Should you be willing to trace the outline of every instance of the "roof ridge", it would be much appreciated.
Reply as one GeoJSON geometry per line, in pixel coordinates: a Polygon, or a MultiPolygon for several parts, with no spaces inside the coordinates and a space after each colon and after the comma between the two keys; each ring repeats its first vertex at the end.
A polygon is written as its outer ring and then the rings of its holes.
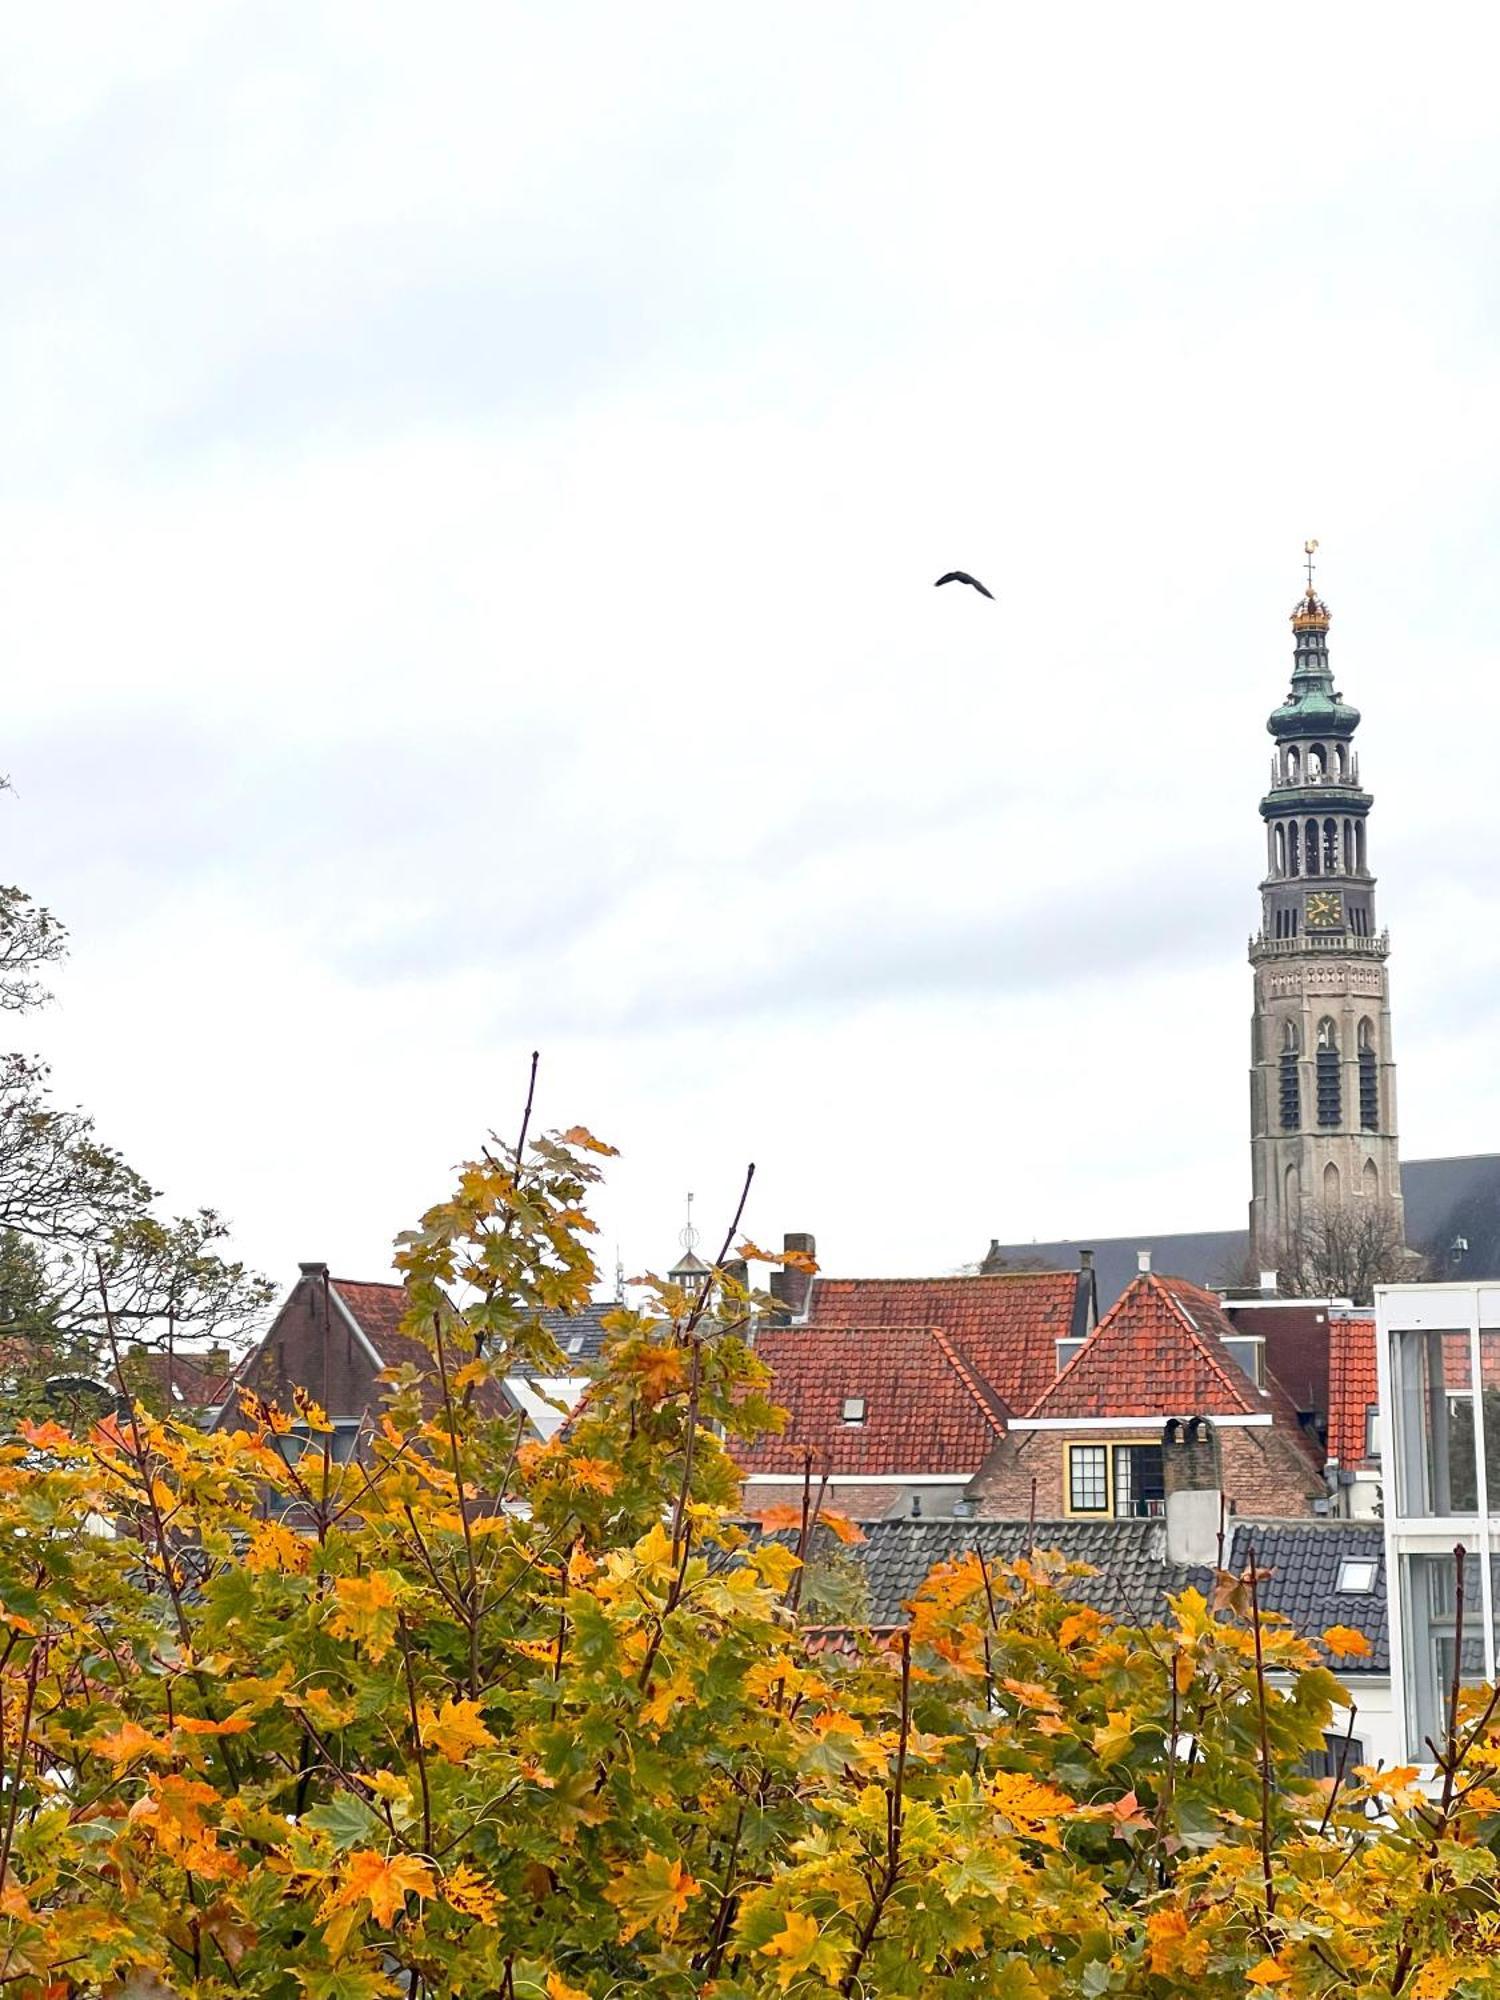
{"type": "MultiPolygon", "coordinates": [[[[1241,1375],[1241,1381],[1236,1383],[1204,1337],[1204,1330],[1199,1328],[1187,1312],[1185,1306],[1173,1294],[1163,1278],[1154,1273],[1145,1273],[1147,1277],[1167,1300],[1206,1362],[1232,1396],[1239,1402],[1243,1413],[1249,1415],[1260,1414],[1261,1407],[1248,1392],[1252,1387],[1248,1377],[1241,1375]]],[[[1222,1347],[1222,1337],[1215,1332],[1215,1341],[1222,1347]]],[[[1191,1284],[1187,1279],[1179,1282],[1191,1284]]]]}
{"type": "Polygon", "coordinates": [[[963,1272],[926,1276],[869,1276],[837,1277],[819,1273],[813,1282],[823,1285],[914,1285],[967,1284],[977,1282],[1007,1282],[1026,1279],[1053,1278],[1077,1279],[1083,1274],[1078,1267],[1049,1267],[1032,1270],[1019,1270],[963,1272]]]}
{"type": "Polygon", "coordinates": [[[980,1379],[973,1375],[940,1328],[931,1326],[928,1330],[971,1396],[979,1407],[987,1423],[998,1437],[1003,1437],[1007,1431],[1004,1419],[992,1407],[986,1391],[989,1385],[981,1385],[980,1379]]]}

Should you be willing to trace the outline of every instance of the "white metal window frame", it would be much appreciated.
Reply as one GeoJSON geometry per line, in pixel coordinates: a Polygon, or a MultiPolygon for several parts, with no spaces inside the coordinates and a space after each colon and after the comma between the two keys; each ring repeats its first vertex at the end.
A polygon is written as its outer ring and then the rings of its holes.
{"type": "MultiPolygon", "coordinates": [[[[1485,1679],[1493,1683],[1497,1671],[1491,1555],[1500,1552],[1500,1519],[1491,1518],[1486,1466],[1481,1330],[1500,1337],[1500,1286],[1476,1284],[1421,1284],[1376,1287],[1378,1423],[1383,1472],[1387,1593],[1393,1710],[1404,1732],[1408,1728],[1405,1572],[1402,1557],[1416,1555],[1450,1556],[1459,1542],[1473,1559],[1479,1575],[1485,1679]],[[1400,1512],[1403,1498],[1394,1428],[1396,1416],[1392,1365],[1393,1341],[1405,1333],[1467,1333],[1474,1408],[1474,1447],[1477,1514],[1460,1516],[1410,1516],[1400,1512]]],[[[1408,1746],[1409,1762],[1432,1768],[1424,1746],[1408,1746]]]]}

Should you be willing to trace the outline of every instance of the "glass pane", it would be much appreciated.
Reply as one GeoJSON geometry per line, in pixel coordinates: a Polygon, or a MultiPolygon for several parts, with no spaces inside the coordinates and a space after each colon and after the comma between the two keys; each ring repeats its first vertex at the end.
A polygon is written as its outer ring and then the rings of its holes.
{"type": "Polygon", "coordinates": [[[1477,1463],[1474,1401],[1471,1382],[1468,1332],[1402,1331],[1393,1336],[1392,1367],[1397,1453],[1397,1504],[1399,1517],[1408,1518],[1471,1514],[1477,1511],[1477,1463]]]}
{"type": "MultiPolygon", "coordinates": [[[[1454,1668],[1457,1566],[1453,1555],[1402,1555],[1401,1559],[1403,1603],[1405,1618],[1404,1657],[1409,1755],[1417,1761],[1433,1761],[1429,1742],[1440,1744],[1446,1731],[1454,1668]]],[[[1465,1684],[1481,1684],[1485,1677],[1483,1617],[1478,1563],[1472,1555],[1465,1557],[1465,1596],[1462,1679],[1465,1684]]]]}
{"type": "Polygon", "coordinates": [[[1103,1512],[1107,1505],[1106,1452],[1103,1446],[1075,1446],[1070,1449],[1070,1508],[1076,1512],[1103,1512]]]}

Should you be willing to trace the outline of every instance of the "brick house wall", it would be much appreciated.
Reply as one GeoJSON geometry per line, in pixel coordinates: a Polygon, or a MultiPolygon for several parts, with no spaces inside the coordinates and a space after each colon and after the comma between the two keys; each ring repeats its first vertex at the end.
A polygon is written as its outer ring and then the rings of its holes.
{"type": "MultiPolygon", "coordinates": [[[[377,1364],[328,1286],[325,1268],[306,1265],[259,1348],[240,1373],[238,1382],[289,1408],[292,1388],[300,1385],[334,1418],[359,1416],[381,1396],[377,1364]]],[[[223,1421],[232,1428],[241,1424],[236,1401],[232,1396],[223,1421]]]]}
{"type": "MultiPolygon", "coordinates": [[[[1059,1518],[1067,1515],[1066,1449],[1069,1444],[1159,1443],[1161,1424],[1143,1418],[1138,1428],[1104,1431],[1098,1429],[1013,1431],[996,1446],[968,1489],[978,1517],[994,1519],[1059,1518]]],[[[1223,1425],[1218,1428],[1226,1503],[1230,1513],[1277,1518],[1311,1516],[1315,1499],[1327,1497],[1326,1483],[1304,1452],[1276,1427],[1223,1425]]]]}

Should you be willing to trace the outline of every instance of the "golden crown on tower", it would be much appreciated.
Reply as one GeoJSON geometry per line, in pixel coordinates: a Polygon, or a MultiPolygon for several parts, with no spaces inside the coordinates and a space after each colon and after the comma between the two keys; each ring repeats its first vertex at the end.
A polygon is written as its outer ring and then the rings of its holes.
{"type": "Polygon", "coordinates": [[[1326,605],[1315,593],[1313,582],[1313,558],[1319,546],[1317,539],[1309,539],[1304,545],[1307,573],[1307,587],[1303,597],[1294,608],[1291,619],[1294,632],[1318,631],[1327,632],[1331,621],[1331,615],[1326,605]]]}

